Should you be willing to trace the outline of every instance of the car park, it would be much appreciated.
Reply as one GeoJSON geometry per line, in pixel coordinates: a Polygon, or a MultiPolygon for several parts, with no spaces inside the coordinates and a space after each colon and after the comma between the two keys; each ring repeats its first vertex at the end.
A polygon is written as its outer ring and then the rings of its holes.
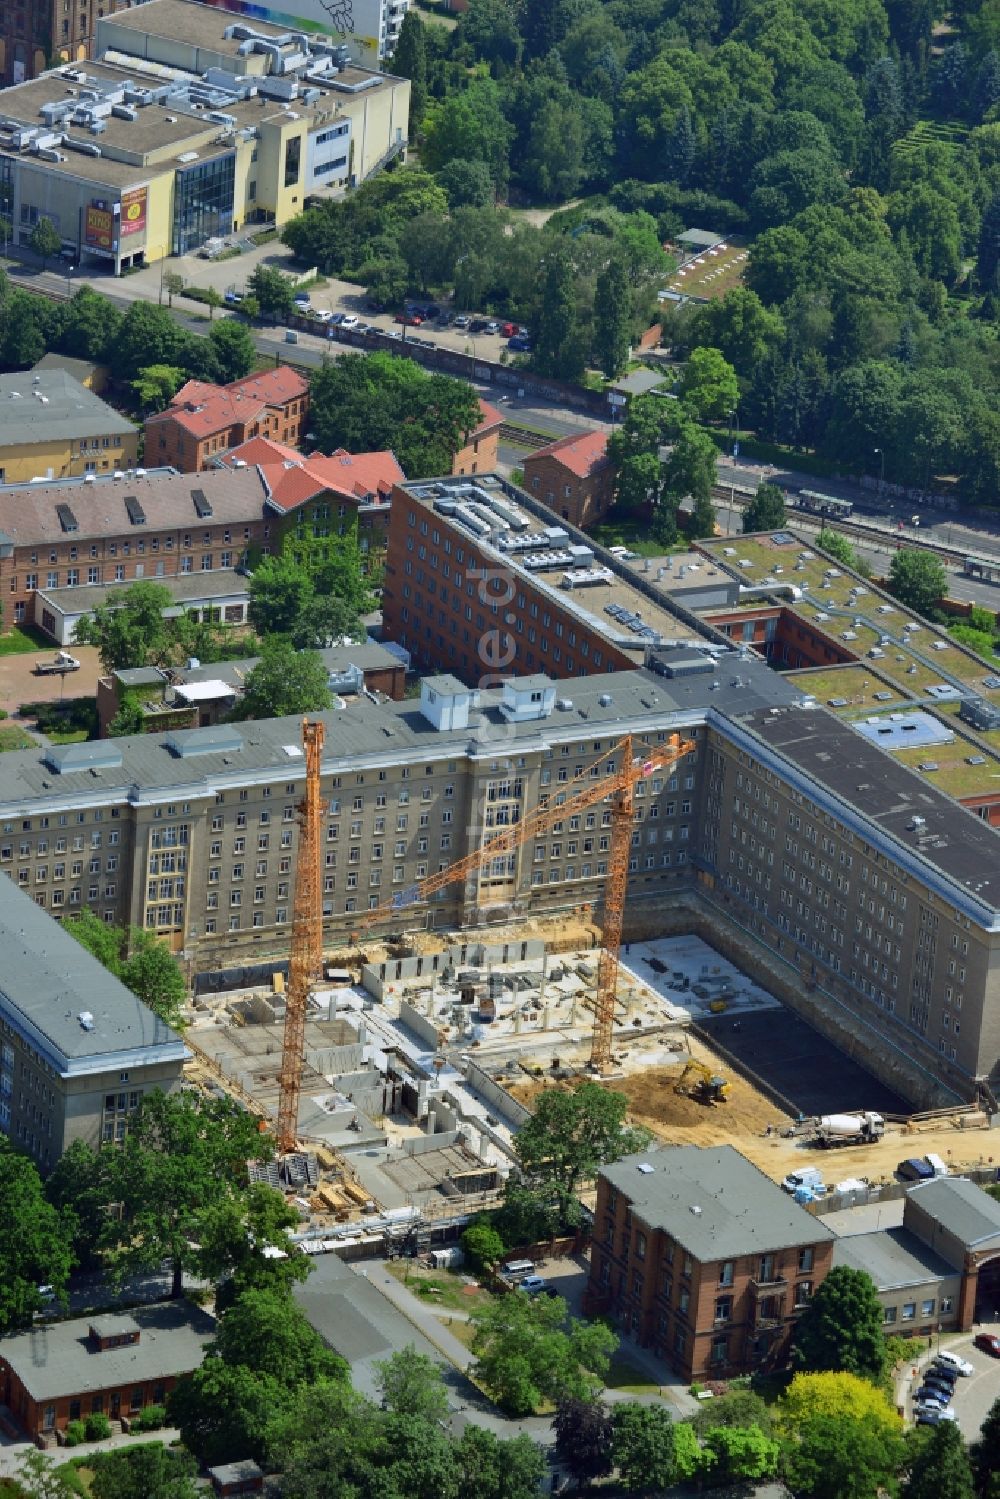
{"type": "Polygon", "coordinates": [[[981,1333],[974,1336],[973,1343],[975,1348],[995,1358],[1000,1358],[1000,1336],[987,1333],[981,1333]]]}
{"type": "Polygon", "coordinates": [[[946,1350],[938,1353],[934,1361],[934,1367],[941,1367],[954,1370],[959,1376],[970,1376],[974,1374],[975,1369],[973,1364],[950,1350],[946,1350]]]}

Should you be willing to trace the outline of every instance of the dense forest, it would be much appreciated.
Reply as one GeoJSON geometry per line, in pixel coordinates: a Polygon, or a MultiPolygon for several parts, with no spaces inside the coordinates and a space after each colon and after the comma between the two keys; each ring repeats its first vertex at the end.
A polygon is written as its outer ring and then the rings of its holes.
{"type": "Polygon", "coordinates": [[[419,165],[400,173],[352,199],[307,213],[285,234],[292,246],[335,271],[352,273],[390,298],[409,290],[452,290],[462,305],[502,311],[531,324],[537,368],[573,379],[590,363],[610,373],[622,364],[622,338],[648,320],[666,264],[661,247],[690,224],[746,236],[750,249],[745,286],[708,307],[689,304],[664,314],[666,340],[682,354],[701,345],[720,349],[740,376],[740,421],[765,437],[922,487],[955,477],[968,501],[994,503],[1000,471],[996,328],[1000,307],[1000,7],[995,0],[968,0],[946,13],[929,0],[512,0],[473,0],[454,31],[408,16],[392,66],[413,79],[412,139],[419,165]],[[559,206],[544,228],[515,212],[526,204],[559,206]]]}

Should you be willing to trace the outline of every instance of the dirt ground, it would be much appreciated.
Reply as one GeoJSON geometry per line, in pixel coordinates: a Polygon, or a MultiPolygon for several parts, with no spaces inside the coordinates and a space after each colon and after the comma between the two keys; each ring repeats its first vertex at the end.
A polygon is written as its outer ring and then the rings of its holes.
{"type": "MultiPolygon", "coordinates": [[[[791,1121],[760,1092],[738,1075],[728,1074],[707,1049],[693,1041],[692,1050],[696,1056],[730,1079],[729,1099],[725,1104],[708,1105],[675,1091],[675,1085],[683,1069],[684,1062],[668,1066],[654,1066],[609,1079],[607,1086],[627,1095],[631,1118],[652,1130],[659,1139],[672,1144],[691,1143],[705,1146],[732,1143],[743,1149],[743,1142],[763,1137],[768,1125],[777,1130],[787,1127],[791,1121]]],[[[540,1080],[520,1083],[511,1088],[513,1096],[529,1107],[548,1084],[540,1080]]]]}
{"type": "Polygon", "coordinates": [[[72,653],[81,663],[80,669],[65,677],[33,675],[36,662],[52,660],[58,648],[54,644],[51,649],[30,653],[0,656],[0,707],[13,716],[24,702],[56,701],[95,696],[100,668],[98,652],[95,647],[72,647],[72,653]]]}
{"type": "MultiPolygon", "coordinates": [[[[970,1167],[984,1166],[1000,1158],[1000,1136],[972,1123],[960,1130],[957,1117],[954,1122],[927,1128],[889,1127],[883,1140],[876,1145],[845,1147],[829,1151],[802,1145],[794,1140],[753,1137],[731,1141],[770,1177],[779,1181],[791,1171],[805,1165],[814,1164],[822,1168],[827,1185],[849,1178],[864,1178],[873,1183],[892,1181],[897,1164],[901,1159],[933,1153],[940,1155],[954,1171],[970,1167]]],[[[966,1116],[979,1121],[981,1116],[966,1116]]]]}

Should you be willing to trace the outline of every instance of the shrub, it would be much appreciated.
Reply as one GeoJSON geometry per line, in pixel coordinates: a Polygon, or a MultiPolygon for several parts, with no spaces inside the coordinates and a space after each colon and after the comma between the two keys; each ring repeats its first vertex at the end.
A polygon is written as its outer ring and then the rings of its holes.
{"type": "Polygon", "coordinates": [[[104,1413],[94,1412],[87,1417],[84,1426],[86,1439],[91,1442],[105,1440],[111,1436],[112,1430],[109,1418],[104,1413]]]}
{"type": "Polygon", "coordinates": [[[66,1447],[74,1447],[83,1443],[86,1439],[86,1428],[83,1420],[75,1420],[68,1423],[65,1431],[66,1447]]]}
{"type": "Polygon", "coordinates": [[[158,1430],[166,1424],[166,1414],[165,1407],[161,1405],[151,1405],[144,1408],[131,1422],[131,1433],[142,1433],[158,1430]]]}

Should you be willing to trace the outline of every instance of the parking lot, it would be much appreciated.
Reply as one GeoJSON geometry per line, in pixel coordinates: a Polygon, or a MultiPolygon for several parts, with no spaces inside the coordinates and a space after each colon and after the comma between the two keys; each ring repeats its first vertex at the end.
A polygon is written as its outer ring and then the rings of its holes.
{"type": "MultiPolygon", "coordinates": [[[[321,335],[334,318],[356,332],[370,328],[401,343],[411,342],[450,349],[494,362],[505,348],[513,356],[529,353],[530,347],[509,347],[509,339],[524,337],[520,325],[503,319],[442,309],[428,317],[416,312],[399,312],[395,309],[375,310],[362,290],[356,288],[346,293],[338,289],[345,283],[338,283],[336,288],[325,287],[309,291],[309,306],[318,314],[316,332],[321,335]]],[[[420,303],[421,307],[439,305],[420,303]]]]}
{"type": "MultiPolygon", "coordinates": [[[[958,1378],[952,1403],[960,1430],[967,1441],[978,1439],[984,1421],[992,1405],[1000,1396],[1000,1359],[994,1358],[973,1346],[973,1333],[957,1338],[947,1338],[941,1345],[974,1365],[974,1374],[958,1378]]],[[[937,1353],[937,1346],[915,1364],[910,1365],[903,1379],[899,1393],[907,1415],[913,1417],[912,1393],[918,1388],[920,1376],[915,1377],[911,1371],[915,1368],[922,1374],[932,1363],[937,1353]]],[[[1000,1321],[976,1326],[975,1333],[986,1332],[1000,1335],[1000,1321]]]]}

